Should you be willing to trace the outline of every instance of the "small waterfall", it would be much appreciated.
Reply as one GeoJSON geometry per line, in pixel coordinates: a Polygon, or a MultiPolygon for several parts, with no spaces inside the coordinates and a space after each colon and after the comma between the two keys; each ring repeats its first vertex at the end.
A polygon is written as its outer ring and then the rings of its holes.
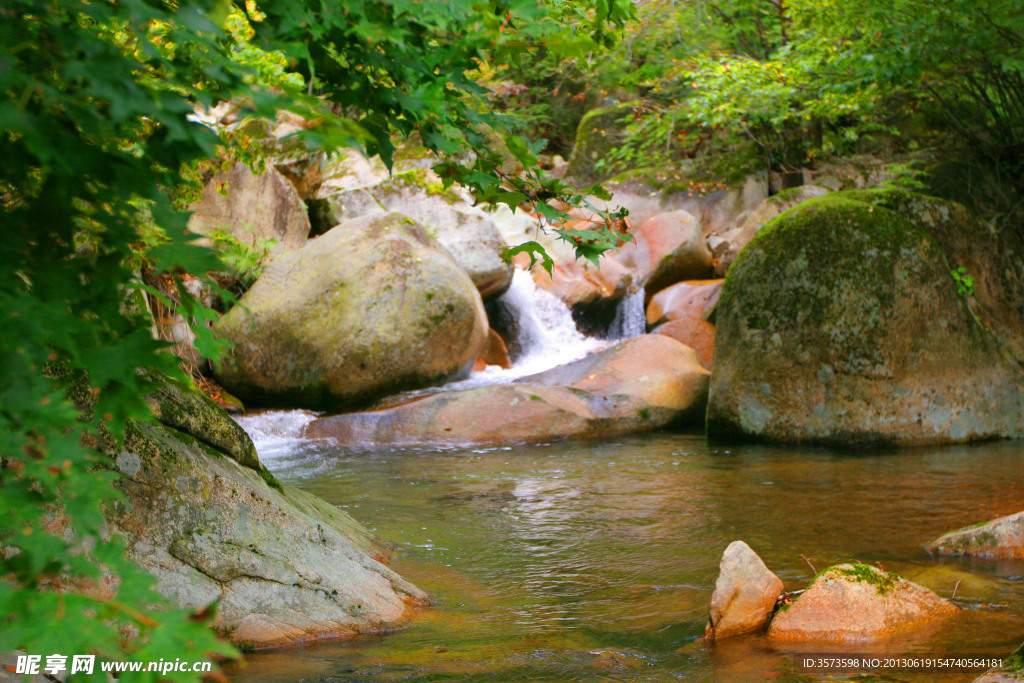
{"type": "MultiPolygon", "coordinates": [[[[605,340],[585,336],[578,331],[570,310],[563,301],[553,294],[536,286],[532,276],[528,271],[516,268],[510,288],[498,301],[511,321],[509,345],[514,350],[512,367],[507,370],[494,366],[475,372],[467,379],[444,385],[443,391],[466,389],[508,382],[571,362],[611,345],[613,341],[637,336],[645,333],[644,292],[642,288],[629,294],[619,305],[614,321],[605,340]]],[[[319,415],[306,411],[269,411],[235,418],[253,439],[262,458],[285,463],[291,458],[302,458],[306,452],[315,452],[316,442],[308,441],[301,436],[306,425],[319,415]]],[[[422,393],[437,393],[436,388],[404,394],[407,398],[422,393]]]]}
{"type": "Polygon", "coordinates": [[[614,318],[608,330],[607,338],[615,341],[636,337],[646,333],[646,317],[644,305],[645,289],[641,286],[623,298],[619,304],[614,318]]]}
{"type": "Polygon", "coordinates": [[[506,370],[494,367],[473,373],[469,379],[447,385],[446,389],[462,389],[510,381],[568,363],[607,346],[608,342],[585,336],[578,331],[570,310],[558,297],[538,287],[528,271],[516,268],[510,288],[499,300],[514,320],[514,339],[508,339],[510,347],[518,352],[510,369],[506,370]]]}
{"type": "Polygon", "coordinates": [[[305,426],[317,418],[320,414],[302,410],[275,411],[252,413],[234,417],[235,421],[246,431],[252,440],[262,461],[266,462],[295,456],[303,452],[304,447],[312,444],[301,437],[305,426]]]}

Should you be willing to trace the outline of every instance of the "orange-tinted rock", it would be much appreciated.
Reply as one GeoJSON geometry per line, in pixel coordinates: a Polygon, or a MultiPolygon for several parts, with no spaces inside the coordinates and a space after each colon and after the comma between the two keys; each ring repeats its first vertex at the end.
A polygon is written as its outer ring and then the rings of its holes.
{"type": "Polygon", "coordinates": [[[715,640],[745,633],[762,631],[770,621],[773,609],[783,588],[783,582],[767,568],[759,556],[742,541],[735,541],[726,548],[720,563],[720,571],[711,600],[708,624],[705,633],[706,639],[715,640]]]}
{"type": "Polygon", "coordinates": [[[570,364],[525,379],[521,383],[445,392],[382,410],[345,414],[319,419],[310,424],[305,435],[314,438],[331,438],[346,444],[364,443],[406,445],[527,442],[563,438],[594,438],[648,431],[685,419],[699,420],[706,403],[708,375],[693,350],[663,335],[636,337],[570,364]]]}
{"type": "MultiPolygon", "coordinates": [[[[486,365],[498,366],[504,369],[508,369],[510,365],[509,353],[507,345],[501,335],[491,328],[488,333],[488,337],[477,361],[477,366],[482,362],[486,365]]],[[[475,366],[475,370],[483,369],[475,366]]]]}
{"type": "Polygon", "coordinates": [[[668,336],[694,349],[697,353],[702,365],[710,370],[712,367],[714,350],[715,328],[711,323],[696,317],[687,317],[667,322],[653,330],[651,334],[656,334],[668,336]]]}
{"type": "Polygon", "coordinates": [[[646,311],[648,324],[653,325],[665,320],[675,320],[690,317],[703,318],[717,303],[724,280],[697,280],[678,283],[659,292],[652,297],[646,311]]]}
{"type": "Polygon", "coordinates": [[[712,258],[700,221],[687,211],[679,210],[654,216],[632,230],[633,242],[624,245],[618,258],[627,268],[635,269],[649,292],[656,292],[670,285],[684,280],[708,277],[712,274],[712,258]]]}
{"type": "Polygon", "coordinates": [[[591,333],[603,330],[613,319],[619,303],[627,294],[634,278],[633,272],[613,257],[601,257],[598,267],[586,260],[568,261],[555,264],[550,274],[539,264],[534,265],[531,271],[537,286],[556,295],[572,310],[577,322],[585,332],[591,333]]]}
{"type": "Polygon", "coordinates": [[[803,595],[776,615],[768,631],[770,639],[812,642],[818,641],[855,643],[892,637],[936,619],[957,614],[957,608],[928,589],[872,566],[860,564],[845,564],[832,567],[820,574],[803,595]]]}

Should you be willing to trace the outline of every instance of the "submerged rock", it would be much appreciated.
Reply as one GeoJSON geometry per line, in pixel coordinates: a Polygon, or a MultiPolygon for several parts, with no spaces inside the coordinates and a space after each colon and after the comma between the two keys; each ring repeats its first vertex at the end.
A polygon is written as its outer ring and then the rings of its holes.
{"type": "Polygon", "coordinates": [[[891,637],[936,619],[957,614],[958,608],[929,590],[878,568],[862,564],[841,564],[823,571],[797,600],[777,613],[768,631],[769,638],[792,641],[863,642],[891,637]]]}
{"type": "Polygon", "coordinates": [[[386,409],[321,418],[307,426],[306,437],[334,439],[342,443],[412,445],[527,442],[564,438],[595,438],[653,430],[684,419],[699,419],[705,402],[708,375],[693,350],[668,337],[648,335],[631,339],[580,360],[524,379],[515,384],[445,392],[386,409]]]}
{"type": "Polygon", "coordinates": [[[480,296],[468,277],[420,226],[398,213],[372,215],[339,225],[300,250],[272,262],[240,302],[215,325],[215,332],[235,345],[229,356],[215,366],[215,374],[223,386],[244,400],[272,406],[329,409],[358,406],[384,394],[439,383],[469,371],[487,339],[487,320],[480,296]]]}
{"type": "Polygon", "coordinates": [[[711,600],[709,612],[709,622],[705,631],[705,639],[715,640],[745,633],[762,631],[769,623],[777,600],[783,589],[783,582],[767,568],[759,556],[743,541],[735,541],[726,548],[720,563],[720,571],[711,600]]]}
{"type": "Polygon", "coordinates": [[[946,534],[928,544],[928,550],[943,555],[962,555],[980,557],[1024,559],[1024,512],[999,518],[986,523],[965,528],[946,534]]]}
{"type": "Polygon", "coordinates": [[[1003,660],[1001,667],[992,669],[976,679],[971,683],[1018,683],[1024,680],[1024,644],[1003,660]]]}
{"type": "Polygon", "coordinates": [[[186,608],[198,608],[219,600],[214,627],[243,649],[287,645],[320,638],[333,638],[388,631],[405,623],[412,605],[426,603],[426,595],[374,558],[387,554],[387,549],[363,527],[332,505],[291,486],[278,483],[259,463],[250,440],[225,413],[208,402],[195,412],[196,402],[182,398],[188,393],[176,388],[153,395],[163,424],[130,422],[123,449],[116,457],[116,466],[122,475],[117,484],[126,498],[108,514],[113,530],[127,534],[128,556],[157,578],[157,589],[186,608]]]}
{"type": "Polygon", "coordinates": [[[727,276],[716,312],[716,348],[707,424],[709,435],[753,437],[783,442],[906,444],[958,442],[1010,436],[1024,432],[1024,374],[992,334],[978,323],[958,290],[941,249],[929,235],[897,213],[837,194],[811,200],[779,216],[747,246],[727,276]]]}

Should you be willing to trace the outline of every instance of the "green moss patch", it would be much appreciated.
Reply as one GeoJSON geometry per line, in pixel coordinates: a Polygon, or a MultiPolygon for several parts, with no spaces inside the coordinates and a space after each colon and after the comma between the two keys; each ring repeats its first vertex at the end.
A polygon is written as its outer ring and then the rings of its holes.
{"type": "Polygon", "coordinates": [[[886,595],[903,581],[898,574],[886,572],[870,565],[859,563],[844,565],[838,565],[827,569],[824,573],[830,573],[851,581],[867,583],[875,587],[879,595],[886,595]]]}

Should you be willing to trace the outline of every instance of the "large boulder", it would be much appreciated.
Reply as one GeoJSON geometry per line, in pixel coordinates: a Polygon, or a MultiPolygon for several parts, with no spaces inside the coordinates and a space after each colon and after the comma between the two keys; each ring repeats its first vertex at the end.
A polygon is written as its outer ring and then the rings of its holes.
{"type": "Polygon", "coordinates": [[[837,194],[808,201],[778,217],[748,245],[730,271],[717,308],[715,364],[707,421],[708,434],[790,442],[904,444],[959,442],[1020,434],[1024,429],[1023,372],[992,334],[978,323],[958,290],[941,249],[927,233],[892,211],[837,194]]]}
{"type": "Polygon", "coordinates": [[[795,641],[856,643],[893,637],[937,619],[954,615],[959,609],[929,590],[878,568],[862,564],[841,564],[821,572],[803,594],[775,615],[767,634],[772,639],[795,641]]]}
{"type": "Polygon", "coordinates": [[[125,497],[108,515],[113,530],[127,535],[128,556],[157,578],[157,589],[187,609],[198,608],[219,600],[213,627],[244,649],[261,648],[393,630],[407,622],[410,606],[427,602],[426,595],[377,560],[388,554],[389,549],[345,513],[314,496],[276,481],[259,463],[250,440],[226,414],[204,398],[168,385],[149,398],[161,423],[131,422],[115,464],[121,475],[117,485],[125,497]]]}
{"type": "Polygon", "coordinates": [[[984,223],[960,204],[903,190],[889,188],[846,192],[846,196],[894,211],[914,223],[930,235],[942,247],[951,269],[962,269],[961,282],[967,291],[974,313],[1011,351],[1020,362],[1024,364],[1024,235],[1013,227],[994,221],[984,223]]]}
{"type": "Polygon", "coordinates": [[[944,535],[933,541],[927,546],[930,551],[943,555],[956,555],[980,557],[1024,559],[1024,511],[993,520],[989,522],[964,528],[944,535]]]}
{"type": "Polygon", "coordinates": [[[216,173],[206,184],[201,198],[189,207],[193,213],[189,221],[189,230],[206,235],[222,232],[260,252],[273,239],[273,244],[268,247],[270,257],[276,257],[302,247],[310,233],[310,224],[305,205],[292,184],[274,168],[270,167],[257,176],[244,164],[237,162],[229,170],[216,173]]]}
{"type": "Polygon", "coordinates": [[[508,245],[488,214],[473,205],[472,199],[465,191],[455,187],[445,188],[438,177],[427,170],[415,169],[400,173],[369,187],[336,191],[315,202],[317,223],[331,227],[344,220],[383,210],[401,213],[420,224],[443,246],[450,252],[457,262],[469,275],[485,300],[499,296],[510,286],[513,266],[502,258],[508,245]]]}
{"type": "Polygon", "coordinates": [[[665,336],[645,336],[631,339],[575,362],[523,379],[521,383],[445,392],[386,409],[321,418],[308,425],[305,435],[312,438],[331,438],[346,444],[430,445],[480,443],[492,444],[537,441],[564,438],[596,438],[653,430],[684,419],[701,419],[708,376],[693,350],[665,336]]]}
{"type": "Polygon", "coordinates": [[[333,410],[364,404],[384,394],[443,382],[469,371],[485,342],[488,326],[480,296],[470,279],[423,228],[402,215],[391,213],[372,215],[341,224],[297,251],[272,262],[245,296],[215,325],[215,333],[234,344],[231,354],[215,366],[215,374],[223,386],[241,398],[267,405],[333,410]]]}
{"type": "Polygon", "coordinates": [[[633,241],[623,246],[619,256],[622,262],[637,272],[648,293],[654,293],[680,281],[706,278],[712,274],[712,255],[708,247],[703,229],[699,221],[690,212],[679,210],[669,213],[659,214],[645,221],[632,231],[633,241]]]}
{"type": "Polygon", "coordinates": [[[709,612],[709,622],[705,631],[705,639],[717,640],[740,634],[763,631],[770,621],[778,598],[783,589],[783,582],[767,568],[759,556],[744,541],[735,541],[726,548],[720,563],[720,571],[711,600],[709,612]]]}

